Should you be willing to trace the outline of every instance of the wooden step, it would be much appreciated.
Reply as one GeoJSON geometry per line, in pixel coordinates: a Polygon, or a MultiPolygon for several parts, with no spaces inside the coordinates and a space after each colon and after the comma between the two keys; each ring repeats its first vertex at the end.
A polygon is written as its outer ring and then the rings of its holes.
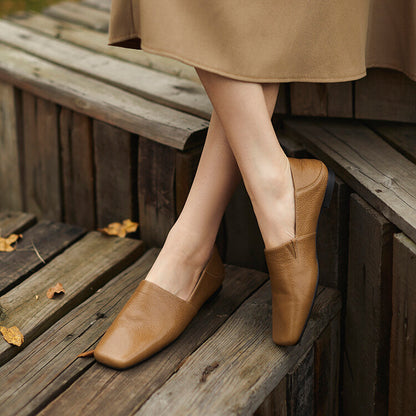
{"type": "MultiPolygon", "coordinates": [[[[1,317],[0,326],[18,325],[26,338],[22,347],[12,346],[0,339],[0,349],[2,361],[0,384],[0,411],[1,415],[59,414],[153,414],[157,412],[171,414],[235,414],[235,408],[240,415],[263,414],[265,401],[275,390],[285,388],[291,398],[300,386],[294,380],[302,380],[306,374],[317,376],[307,378],[322,395],[321,374],[331,374],[331,381],[336,382],[339,349],[327,341],[326,329],[330,325],[333,343],[338,337],[340,302],[339,290],[319,286],[312,314],[301,342],[293,347],[278,347],[271,340],[271,293],[270,282],[266,273],[226,264],[226,275],[222,290],[204,305],[180,337],[168,346],[140,364],[123,371],[114,370],[95,362],[93,358],[77,358],[78,354],[93,348],[149,270],[160,250],[152,247],[143,254],[143,245],[140,240],[106,236],[92,230],[0,298],[4,313],[1,317]],[[44,292],[58,277],[67,293],[55,299],[47,299],[44,292]],[[334,359],[322,361],[323,344],[334,359]],[[165,410],[165,397],[169,397],[170,406],[165,410]],[[330,365],[335,367],[330,371],[325,368],[330,365]]],[[[54,234],[65,234],[66,230],[57,227],[54,234]]],[[[284,397],[278,406],[290,406],[284,397]]],[[[314,404],[308,399],[309,408],[314,404]]]]}

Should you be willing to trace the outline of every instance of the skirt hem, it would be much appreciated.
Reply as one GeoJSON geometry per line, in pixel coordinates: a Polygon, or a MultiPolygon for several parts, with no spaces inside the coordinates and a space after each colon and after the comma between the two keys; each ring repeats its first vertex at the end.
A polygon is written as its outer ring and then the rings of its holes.
{"type": "Polygon", "coordinates": [[[134,49],[141,49],[148,52],[176,59],[186,64],[206,70],[227,77],[243,81],[260,82],[345,82],[359,79],[364,77],[368,74],[366,68],[361,72],[357,74],[353,74],[336,77],[320,77],[290,76],[266,77],[266,78],[235,74],[225,71],[220,68],[213,67],[165,50],[154,48],[145,44],[137,32],[128,35],[124,35],[120,37],[109,39],[107,45],[110,46],[122,47],[134,49]]]}

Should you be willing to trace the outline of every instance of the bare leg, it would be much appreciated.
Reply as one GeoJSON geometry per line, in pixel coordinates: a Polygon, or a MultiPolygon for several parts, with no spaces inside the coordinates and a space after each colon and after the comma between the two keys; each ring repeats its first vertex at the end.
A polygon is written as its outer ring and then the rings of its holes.
{"type": "MultiPolygon", "coordinates": [[[[209,128],[199,164],[194,180],[182,212],[169,233],[163,247],[146,278],[178,296],[184,299],[188,297],[202,270],[210,256],[225,209],[236,187],[242,179],[239,169],[226,137],[221,121],[214,108],[212,113],[209,128]]],[[[262,84],[260,88],[262,107],[266,109],[267,116],[270,120],[274,109],[279,88],[279,83],[262,84]]]]}
{"type": "Polygon", "coordinates": [[[272,247],[285,243],[294,237],[295,214],[294,207],[294,191],[289,162],[278,141],[266,107],[261,84],[252,82],[239,81],[197,68],[197,72],[223,126],[225,134],[237,162],[254,210],[266,248],[272,247]]]}

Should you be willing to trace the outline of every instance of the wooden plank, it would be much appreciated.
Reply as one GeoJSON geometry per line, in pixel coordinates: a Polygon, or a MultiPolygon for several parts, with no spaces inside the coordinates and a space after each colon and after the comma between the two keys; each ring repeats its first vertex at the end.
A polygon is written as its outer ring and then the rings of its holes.
{"type": "Polygon", "coordinates": [[[276,388],[269,394],[265,400],[254,413],[253,416],[287,416],[286,393],[287,388],[286,383],[286,378],[283,378],[276,388]]]}
{"type": "Polygon", "coordinates": [[[176,219],[175,186],[175,175],[176,151],[168,147],[149,140],[143,137],[139,137],[138,160],[138,195],[140,227],[140,237],[150,246],[162,247],[169,231],[173,225],[176,219]]]}
{"type": "MultiPolygon", "coordinates": [[[[138,258],[144,251],[144,246],[141,241],[128,238],[121,238],[104,235],[96,231],[92,231],[79,241],[69,247],[65,251],[41,269],[26,279],[16,287],[0,297],[0,320],[3,326],[11,326],[16,325],[22,332],[25,339],[23,348],[30,344],[33,340],[64,315],[84,300],[128,265],[138,258]],[[46,298],[46,292],[49,287],[54,286],[57,282],[61,283],[67,292],[58,299],[50,299],[46,298]]],[[[0,344],[0,365],[17,354],[21,349],[4,342],[0,344]]]]}
{"type": "Polygon", "coordinates": [[[111,7],[111,0],[81,0],[80,3],[88,6],[97,8],[103,10],[110,11],[111,7]]]}
{"type": "Polygon", "coordinates": [[[403,233],[396,233],[393,238],[393,271],[392,294],[392,316],[390,362],[389,367],[389,416],[410,415],[416,414],[416,399],[415,395],[416,387],[416,363],[415,359],[416,341],[416,306],[414,301],[416,294],[416,244],[403,233]]]}
{"type": "MultiPolygon", "coordinates": [[[[267,275],[254,270],[242,269],[232,265],[226,265],[223,287],[219,294],[205,304],[185,330],[174,342],[148,359],[125,371],[118,371],[107,367],[96,362],[67,389],[44,409],[39,415],[53,415],[57,413],[64,415],[82,414],[86,416],[91,415],[104,414],[113,413],[115,408],[120,415],[130,415],[176,372],[187,359],[189,355],[215,333],[222,324],[226,322],[243,301],[268,279],[267,275]],[[94,385],[95,394],[91,395],[91,385],[94,385]]],[[[101,332],[109,326],[116,312],[121,308],[132,292],[123,294],[123,301],[117,304],[117,310],[106,319],[101,332]]],[[[90,344],[84,342],[78,349],[87,348],[90,344]]]]}
{"type": "Polygon", "coordinates": [[[366,120],[365,124],[379,135],[394,148],[415,164],[416,164],[416,124],[412,123],[405,123],[385,121],[380,121],[366,120]]]}
{"type": "Polygon", "coordinates": [[[137,222],[138,218],[138,206],[136,190],[137,188],[137,159],[138,137],[132,137],[131,133],[122,130],[100,121],[94,120],[93,125],[94,149],[94,158],[96,173],[96,189],[97,223],[99,227],[103,227],[112,222],[121,222],[127,218],[133,221],[137,222]]]}
{"type": "Polygon", "coordinates": [[[343,407],[345,415],[387,415],[388,402],[388,363],[390,335],[391,315],[392,243],[395,227],[356,194],[352,194],[350,201],[350,217],[347,308],[346,312],[345,331],[344,379],[343,388],[343,407]]]}
{"type": "Polygon", "coordinates": [[[86,75],[92,78],[102,81],[150,100],[209,120],[212,110],[212,105],[202,85],[194,82],[127,62],[78,46],[33,31],[17,25],[10,21],[0,20],[1,41],[29,53],[64,67],[86,75]]]}
{"type": "Polygon", "coordinates": [[[367,201],[379,212],[411,238],[416,240],[416,166],[393,148],[380,137],[357,120],[321,119],[315,120],[299,117],[295,119],[285,118],[284,124],[288,134],[292,134],[300,138],[308,149],[335,171],[338,176],[367,201]]]}
{"type": "Polygon", "coordinates": [[[14,233],[18,234],[22,232],[36,223],[36,218],[33,214],[29,213],[14,211],[0,211],[0,237],[7,237],[9,234],[14,233]]]}
{"type": "Polygon", "coordinates": [[[315,368],[314,372],[315,376],[315,409],[313,414],[316,416],[325,416],[329,415],[336,416],[339,414],[339,401],[340,359],[341,355],[340,350],[341,343],[340,330],[340,316],[336,316],[331,321],[321,335],[315,342],[315,356],[314,358],[315,368]]]}
{"type": "MultiPolygon", "coordinates": [[[[22,416],[35,414],[72,383],[78,377],[92,365],[93,360],[78,358],[76,356],[85,350],[93,349],[96,344],[137,286],[140,281],[145,278],[159,251],[153,248],[124,270],[81,304],[64,316],[35,340],[15,357],[2,367],[2,376],[0,380],[0,413],[4,416],[18,414],[22,416]]],[[[74,407],[70,406],[66,409],[62,409],[63,414],[74,407]]]]}
{"type": "Polygon", "coordinates": [[[22,95],[22,103],[23,137],[22,146],[24,169],[24,191],[25,210],[33,213],[39,218],[61,221],[62,217],[61,178],[58,125],[59,109],[53,102],[37,97],[24,91],[22,95]]]}
{"type": "Polygon", "coordinates": [[[274,344],[271,337],[271,294],[270,281],[268,281],[237,310],[221,327],[217,332],[192,354],[173,376],[154,394],[146,402],[134,415],[176,415],[193,414],[252,415],[268,395],[288,372],[308,350],[332,317],[340,310],[340,299],[338,290],[320,286],[310,319],[302,339],[298,345],[289,347],[279,347],[274,344]],[[201,382],[202,374],[208,373],[201,382]]]}
{"type": "Polygon", "coordinates": [[[0,81],[0,113],[2,122],[0,124],[0,141],[1,145],[0,160],[0,195],[3,195],[0,199],[0,210],[21,210],[23,206],[21,191],[20,163],[18,147],[17,110],[18,103],[16,99],[14,86],[0,81]]]}
{"type": "Polygon", "coordinates": [[[204,139],[209,122],[198,117],[157,104],[115,87],[43,60],[16,49],[0,44],[0,78],[42,98],[49,99],[61,105],[94,118],[175,148],[183,150],[200,144],[204,139]]]}
{"type": "Polygon", "coordinates": [[[295,82],[290,84],[290,95],[291,115],[297,115],[320,116],[327,117],[353,117],[353,89],[351,82],[333,83],[319,83],[295,82]]]}
{"type": "Polygon", "coordinates": [[[366,77],[355,81],[355,118],[386,120],[408,122],[416,122],[416,83],[400,71],[384,68],[368,68],[366,77]]]}
{"type": "Polygon", "coordinates": [[[287,416],[309,416],[314,414],[314,348],[313,344],[310,348],[299,361],[294,368],[290,370],[286,376],[287,394],[287,416]]]}
{"type": "Polygon", "coordinates": [[[47,7],[42,10],[42,13],[64,20],[71,22],[81,23],[86,26],[102,32],[108,32],[109,20],[109,12],[92,8],[85,5],[74,2],[69,2],[65,1],[47,7]]]}
{"type": "Polygon", "coordinates": [[[176,59],[140,50],[108,46],[108,34],[93,30],[81,25],[57,19],[43,14],[27,11],[26,12],[7,16],[4,18],[24,27],[30,28],[31,30],[52,36],[97,52],[111,56],[159,71],[173,75],[181,78],[188,79],[202,85],[198,76],[193,66],[184,63],[176,59]]]}
{"type": "Polygon", "coordinates": [[[62,166],[62,177],[63,181],[62,186],[64,213],[64,222],[75,224],[91,229],[96,229],[94,182],[94,162],[92,138],[92,122],[90,118],[77,112],[74,112],[64,107],[60,111],[59,125],[62,166]]]}
{"type": "Polygon", "coordinates": [[[86,230],[80,227],[57,222],[45,221],[45,219],[22,233],[22,239],[19,239],[16,244],[16,250],[11,252],[0,252],[0,295],[14,287],[33,273],[41,268],[68,247],[84,235],[86,230]]]}

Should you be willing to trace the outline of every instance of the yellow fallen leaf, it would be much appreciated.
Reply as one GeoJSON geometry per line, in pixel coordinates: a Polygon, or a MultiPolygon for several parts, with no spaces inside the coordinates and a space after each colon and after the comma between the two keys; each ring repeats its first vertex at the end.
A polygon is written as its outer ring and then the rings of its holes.
{"type": "Polygon", "coordinates": [[[18,239],[23,237],[22,234],[11,234],[6,238],[0,237],[0,251],[4,251],[8,252],[16,250],[15,249],[15,247],[12,247],[11,244],[15,243],[18,239]]]}
{"type": "Polygon", "coordinates": [[[78,357],[81,358],[94,356],[94,350],[89,350],[91,351],[87,351],[82,353],[77,356],[78,359],[78,357]]]}
{"type": "Polygon", "coordinates": [[[50,287],[47,291],[46,296],[50,299],[52,299],[53,298],[55,294],[61,293],[65,293],[65,289],[63,287],[61,283],[57,283],[54,287],[50,287]]]}
{"type": "Polygon", "coordinates": [[[15,326],[8,328],[1,326],[0,328],[0,332],[1,332],[5,340],[10,344],[12,344],[17,346],[21,346],[24,341],[24,337],[20,330],[15,326]]]}
{"type": "Polygon", "coordinates": [[[127,233],[131,233],[136,231],[138,226],[138,222],[133,222],[129,219],[125,219],[122,223],[116,222],[109,223],[107,227],[103,228],[98,228],[97,230],[108,235],[115,235],[119,237],[125,237],[127,233]]]}

